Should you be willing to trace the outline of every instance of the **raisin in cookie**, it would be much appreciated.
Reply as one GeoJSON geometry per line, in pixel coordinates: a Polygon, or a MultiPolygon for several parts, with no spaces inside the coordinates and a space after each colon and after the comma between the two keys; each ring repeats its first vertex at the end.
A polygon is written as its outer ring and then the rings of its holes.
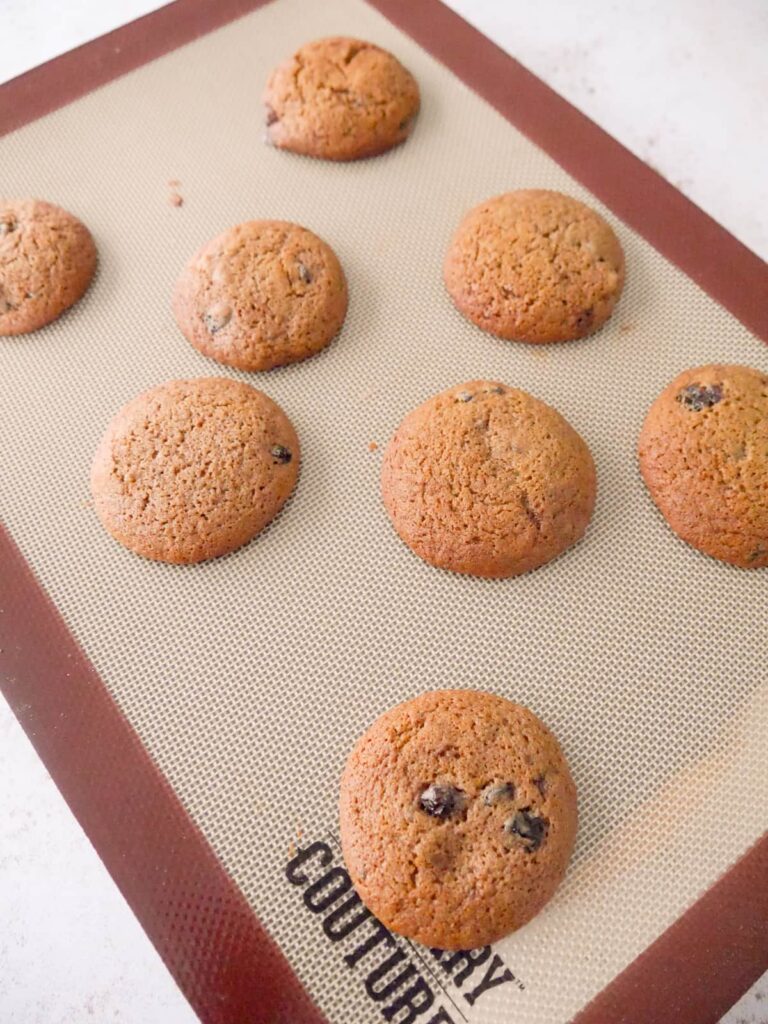
{"type": "Polygon", "coordinates": [[[381,482],[383,501],[398,535],[419,557],[440,568],[485,577],[505,577],[524,573],[553,559],[583,536],[591,517],[596,495],[596,470],[587,444],[557,411],[524,392],[493,381],[473,381],[440,393],[406,415],[384,453],[381,482]]]}
{"type": "Polygon", "coordinates": [[[123,407],[110,423],[96,453],[91,471],[91,487],[95,509],[106,530],[124,546],[147,558],[172,563],[193,563],[228,553],[248,542],[273,519],[293,490],[298,475],[300,452],[296,433],[282,410],[266,395],[245,384],[224,378],[206,378],[166,383],[145,392],[123,407]]]}
{"type": "Polygon", "coordinates": [[[528,922],[551,898],[564,875],[574,843],[577,825],[576,789],[556,739],[530,710],[492,694],[467,690],[428,692],[383,714],[360,739],[347,760],[340,788],[340,833],[345,861],[354,885],[366,906],[391,930],[438,949],[469,949],[489,944],[528,922]]]}
{"type": "Polygon", "coordinates": [[[566,195],[546,190],[519,190],[490,199],[470,211],[462,221],[449,247],[444,266],[444,280],[454,304],[466,317],[485,330],[506,339],[537,343],[557,342],[581,338],[597,330],[611,315],[624,283],[624,255],[618,239],[604,219],[588,206],[566,195]]]}
{"type": "Polygon", "coordinates": [[[418,86],[412,75],[388,52],[370,43],[350,38],[334,37],[307,43],[272,73],[265,91],[267,140],[275,146],[305,155],[332,160],[352,160],[379,154],[403,142],[411,132],[420,103],[418,86]]]}
{"type": "Polygon", "coordinates": [[[88,229],[70,213],[50,203],[34,199],[0,200],[0,335],[16,335],[33,331],[56,319],[85,293],[94,275],[97,257],[94,241],[88,229]]]}
{"type": "Polygon", "coordinates": [[[737,365],[710,365],[684,371],[664,390],[649,409],[638,444],[641,473],[653,499],[672,529],[685,541],[714,558],[745,568],[768,567],[768,373],[737,365]]]}
{"type": "Polygon", "coordinates": [[[280,221],[254,221],[237,225],[207,243],[192,257],[178,280],[173,299],[173,309],[178,325],[189,342],[206,355],[222,363],[245,370],[265,370],[302,360],[325,348],[342,327],[347,308],[347,288],[343,271],[333,250],[312,232],[298,225],[280,221]]]}

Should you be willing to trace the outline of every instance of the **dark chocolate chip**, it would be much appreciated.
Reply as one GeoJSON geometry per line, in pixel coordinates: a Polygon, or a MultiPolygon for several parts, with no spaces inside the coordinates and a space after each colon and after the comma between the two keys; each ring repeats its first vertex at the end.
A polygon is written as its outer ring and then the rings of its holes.
{"type": "Polygon", "coordinates": [[[528,852],[533,852],[541,846],[547,831],[547,820],[530,813],[530,808],[523,808],[505,823],[503,827],[505,832],[516,837],[523,842],[528,852]]]}
{"type": "Polygon", "coordinates": [[[422,792],[418,801],[420,809],[431,816],[445,819],[464,809],[466,801],[463,791],[450,785],[433,783],[422,792]]]}
{"type": "Polygon", "coordinates": [[[270,105],[266,105],[266,115],[265,122],[267,127],[269,127],[273,124],[279,120],[278,114],[276,112],[270,105]]]}
{"type": "Polygon", "coordinates": [[[271,454],[275,462],[283,464],[291,462],[292,458],[292,452],[287,447],[277,444],[271,447],[271,454]]]}
{"type": "Polygon", "coordinates": [[[473,394],[467,391],[461,391],[457,392],[455,397],[457,401],[465,403],[470,401],[474,398],[473,394]]]}
{"type": "Polygon", "coordinates": [[[16,230],[17,226],[17,221],[11,216],[9,215],[0,220],[0,236],[3,236],[16,230]]]}
{"type": "Polygon", "coordinates": [[[503,800],[513,800],[515,793],[515,788],[514,784],[510,782],[495,784],[488,785],[483,793],[483,801],[485,805],[491,806],[503,800]]]}
{"type": "Polygon", "coordinates": [[[297,260],[298,272],[299,276],[302,282],[309,285],[313,280],[311,272],[309,270],[303,262],[297,260]]]}
{"type": "Polygon", "coordinates": [[[505,393],[505,389],[499,385],[494,385],[487,389],[490,393],[500,395],[505,393]]]}
{"type": "Polygon", "coordinates": [[[675,399],[689,410],[698,412],[710,408],[719,402],[723,396],[722,386],[718,384],[707,386],[691,384],[682,389],[675,399]]]}

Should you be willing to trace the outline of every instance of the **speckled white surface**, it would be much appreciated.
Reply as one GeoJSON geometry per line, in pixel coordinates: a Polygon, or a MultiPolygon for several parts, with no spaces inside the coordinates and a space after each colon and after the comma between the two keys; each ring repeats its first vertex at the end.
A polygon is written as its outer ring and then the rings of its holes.
{"type": "Polygon", "coordinates": [[[6,703],[0,697],[0,1023],[5,1024],[191,1024],[198,1021],[58,791],[6,703]]]}
{"type": "Polygon", "coordinates": [[[5,43],[0,60],[0,82],[4,82],[48,60],[164,5],[156,0],[70,0],[66,3],[59,3],[54,0],[0,0],[0,28],[5,43]]]}
{"type": "MultiPolygon", "coordinates": [[[[574,4],[566,0],[448,0],[450,5],[652,165],[761,256],[768,259],[768,31],[768,4],[763,0],[674,0],[643,0],[635,4],[595,0],[574,4]]],[[[179,992],[5,704],[0,699],[0,1022],[6,1024],[78,1024],[81,1020],[130,1024],[191,1024],[197,1019],[179,992]]],[[[0,82],[160,5],[150,0],[0,0],[0,82]]],[[[723,1018],[723,1024],[766,1024],[768,1020],[768,975],[723,1018]]]]}
{"type": "Polygon", "coordinates": [[[720,1024],[768,1024],[768,972],[756,983],[722,1019],[720,1024]]]}

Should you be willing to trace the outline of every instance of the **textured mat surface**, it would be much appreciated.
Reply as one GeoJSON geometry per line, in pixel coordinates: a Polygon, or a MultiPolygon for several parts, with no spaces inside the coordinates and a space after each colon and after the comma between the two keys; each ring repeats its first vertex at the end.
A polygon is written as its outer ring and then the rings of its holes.
{"type": "Polygon", "coordinates": [[[4,193],[41,195],[72,210],[92,228],[100,251],[99,277],[83,302],[44,332],[0,343],[1,516],[151,753],[323,1010],[335,1022],[379,1020],[421,973],[456,1021],[563,1022],[643,949],[764,830],[768,818],[766,576],[722,566],[687,548],[668,531],[641,485],[633,447],[648,403],[680,368],[710,361],[744,362],[768,371],[768,350],[640,238],[610,216],[627,254],[628,284],[615,316],[599,334],[582,342],[542,349],[496,341],[461,319],[443,292],[440,266],[449,237],[465,209],[486,197],[515,187],[553,187],[592,201],[580,186],[435,61],[360,0],[309,5],[280,0],[125,77],[0,141],[4,193]],[[351,968],[345,962],[372,932],[368,922],[332,945],[321,923],[345,899],[338,873],[339,896],[320,911],[302,891],[340,860],[335,848],[337,781],[350,745],[381,710],[429,687],[486,687],[530,706],[556,731],[569,755],[580,791],[581,830],[572,868],[556,899],[536,921],[495,949],[515,977],[468,999],[487,964],[462,985],[426,951],[373,945],[351,968]],[[387,522],[377,491],[381,449],[406,411],[436,391],[474,376],[501,379],[555,405],[588,440],[596,460],[600,486],[596,514],[584,542],[552,564],[524,578],[490,583],[429,569],[403,547],[387,522]],[[111,542],[88,507],[88,471],[94,448],[113,411],[137,392],[165,380],[212,374],[248,379],[284,406],[300,434],[305,459],[298,488],[281,515],[256,541],[227,559],[178,569],[144,562],[111,542]],[[333,245],[348,274],[351,308],[342,334],[325,353],[305,363],[267,374],[239,375],[204,359],[185,342],[169,313],[172,285],[187,257],[207,238],[244,219],[270,217],[302,222],[333,245]],[[382,158],[351,165],[324,164],[280,153],[262,144],[260,93],[271,66],[307,39],[334,32],[362,36],[393,50],[420,80],[424,108],[411,141],[382,158]],[[334,860],[321,847],[293,886],[284,872],[296,850],[324,841],[334,860]],[[180,179],[181,208],[168,203],[169,179],[180,179]]]}

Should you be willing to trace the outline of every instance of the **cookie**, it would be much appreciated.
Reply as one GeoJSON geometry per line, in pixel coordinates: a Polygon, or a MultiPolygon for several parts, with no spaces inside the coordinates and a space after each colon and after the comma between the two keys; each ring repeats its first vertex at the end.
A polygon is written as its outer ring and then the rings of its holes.
{"type": "Polygon", "coordinates": [[[237,225],[208,242],[192,258],[177,281],[172,306],[179,327],[190,343],[204,354],[224,364],[246,370],[266,370],[305,359],[326,347],[342,327],[347,308],[347,288],[343,271],[333,250],[312,232],[296,224],[280,221],[253,221],[237,225]]]}
{"type": "Polygon", "coordinates": [[[420,103],[419,88],[413,76],[388,52],[370,43],[346,37],[331,37],[307,43],[271,74],[264,96],[266,111],[266,139],[274,146],[308,156],[339,161],[352,160],[379,154],[401,143],[410,135],[420,103]]]}
{"type": "Polygon", "coordinates": [[[91,470],[91,488],[95,509],[105,529],[124,546],[149,559],[178,564],[198,562],[234,551],[261,531],[279,511],[295,487],[301,454],[296,433],[284,413],[269,397],[246,384],[223,378],[205,378],[168,382],[143,393],[123,407],[108,426],[96,453],[91,470]]]}
{"type": "Polygon", "coordinates": [[[376,917],[392,931],[437,949],[470,949],[490,944],[529,921],[551,898],[564,875],[574,843],[577,825],[576,790],[566,761],[555,738],[531,711],[493,694],[468,690],[429,691],[383,714],[359,740],[346,763],[340,787],[340,833],[344,859],[359,896],[376,917]]]}
{"type": "Polygon", "coordinates": [[[441,568],[483,577],[506,577],[524,573],[553,559],[583,536],[592,514],[596,493],[595,465],[585,442],[556,410],[520,390],[492,381],[472,381],[440,393],[406,415],[384,453],[381,481],[383,501],[398,535],[419,557],[441,568]]]}
{"type": "Polygon", "coordinates": [[[0,335],[17,335],[33,331],[53,321],[80,298],[88,288],[95,272],[97,255],[93,239],[87,228],[70,213],[52,204],[36,199],[0,200],[0,335]]]}
{"type": "Polygon", "coordinates": [[[640,471],[654,501],[675,533],[695,548],[719,560],[746,568],[768,567],[768,373],[737,365],[709,365],[684,371],[655,400],[646,417],[638,443],[640,471]]]}
{"type": "Polygon", "coordinates": [[[466,214],[451,242],[444,264],[444,281],[456,308],[479,327],[505,339],[536,343],[559,342],[581,338],[597,330],[610,317],[624,283],[624,256],[618,239],[606,221],[591,208],[568,196],[548,190],[520,190],[489,199],[466,214]]]}

